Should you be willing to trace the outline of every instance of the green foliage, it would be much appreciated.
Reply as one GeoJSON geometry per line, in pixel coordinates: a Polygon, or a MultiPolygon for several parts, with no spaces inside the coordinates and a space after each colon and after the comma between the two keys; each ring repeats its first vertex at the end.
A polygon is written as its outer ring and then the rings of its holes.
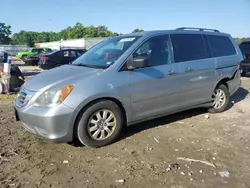
{"type": "Polygon", "coordinates": [[[250,38],[235,38],[235,41],[239,44],[240,44],[244,41],[250,41],[250,38]]]}
{"type": "Polygon", "coordinates": [[[32,47],[35,43],[48,42],[53,41],[57,41],[62,39],[66,40],[71,39],[88,38],[93,37],[109,37],[114,36],[114,33],[108,30],[108,28],[104,26],[100,26],[96,27],[92,26],[84,26],[80,23],[78,22],[72,27],[68,27],[64,29],[59,32],[41,32],[21,31],[13,35],[12,39],[12,43],[15,44],[25,44],[32,47]]]}
{"type": "Polygon", "coordinates": [[[11,35],[11,29],[10,31],[11,26],[4,24],[6,23],[1,23],[0,21],[0,44],[9,44],[11,40],[9,36],[11,35]]]}
{"type": "Polygon", "coordinates": [[[235,39],[238,44],[242,43],[242,39],[241,38],[237,38],[235,39]]]}
{"type": "Polygon", "coordinates": [[[135,28],[132,32],[134,33],[139,32],[143,32],[144,30],[136,28],[136,30],[135,28]]]}
{"type": "Polygon", "coordinates": [[[23,44],[27,45],[31,47],[34,46],[35,42],[36,42],[35,40],[37,36],[37,33],[35,32],[21,30],[19,33],[15,33],[12,37],[12,42],[10,43],[15,44],[23,44]]]}

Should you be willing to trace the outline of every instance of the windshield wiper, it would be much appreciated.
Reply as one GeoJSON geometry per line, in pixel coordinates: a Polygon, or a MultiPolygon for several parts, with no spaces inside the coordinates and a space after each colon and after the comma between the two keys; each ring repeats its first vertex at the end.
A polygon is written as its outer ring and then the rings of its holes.
{"type": "Polygon", "coordinates": [[[77,66],[81,66],[91,68],[99,68],[103,69],[107,68],[107,67],[95,65],[91,65],[81,64],[72,64],[70,65],[77,66]]]}

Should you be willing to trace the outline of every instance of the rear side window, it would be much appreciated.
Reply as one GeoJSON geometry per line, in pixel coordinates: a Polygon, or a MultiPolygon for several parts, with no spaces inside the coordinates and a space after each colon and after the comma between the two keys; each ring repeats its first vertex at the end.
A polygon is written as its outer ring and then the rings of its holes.
{"type": "Polygon", "coordinates": [[[38,49],[32,49],[31,52],[36,53],[38,52],[38,49]]]}
{"type": "Polygon", "coordinates": [[[175,62],[182,62],[196,60],[203,59],[207,58],[207,55],[205,46],[202,35],[198,34],[173,34],[172,36],[171,34],[172,43],[174,51],[175,62]]]}
{"type": "Polygon", "coordinates": [[[134,51],[133,58],[135,58],[135,59],[139,57],[139,58],[144,57],[148,59],[148,67],[150,67],[162,65],[171,64],[172,62],[171,42],[170,39],[169,35],[158,35],[160,36],[156,36],[149,39],[143,44],[139,47],[135,53],[134,51]]]}
{"type": "Polygon", "coordinates": [[[78,51],[77,50],[77,55],[78,57],[82,55],[83,53],[84,55],[84,51],[80,51],[82,50],[78,51]]]}
{"type": "Polygon", "coordinates": [[[69,50],[63,50],[65,51],[60,51],[56,53],[57,56],[64,57],[70,57],[70,53],[71,54],[69,50]]]}
{"type": "Polygon", "coordinates": [[[62,57],[63,56],[63,52],[61,51],[54,53],[58,56],[62,57]]]}
{"type": "Polygon", "coordinates": [[[70,56],[71,57],[76,58],[77,56],[76,51],[71,50],[70,53],[71,51],[70,56]]]}
{"type": "Polygon", "coordinates": [[[234,46],[231,41],[228,37],[224,36],[209,35],[207,36],[210,43],[214,58],[215,57],[217,57],[228,56],[236,54],[236,50],[235,50],[234,46]]]}

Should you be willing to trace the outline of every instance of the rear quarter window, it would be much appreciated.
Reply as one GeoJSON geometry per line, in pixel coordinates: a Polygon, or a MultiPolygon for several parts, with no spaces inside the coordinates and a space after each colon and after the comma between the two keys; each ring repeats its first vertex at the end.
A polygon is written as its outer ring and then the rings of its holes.
{"type": "Polygon", "coordinates": [[[55,55],[61,57],[63,57],[63,52],[61,51],[57,52],[56,51],[55,55]]]}
{"type": "Polygon", "coordinates": [[[172,46],[173,44],[175,62],[182,62],[196,60],[204,59],[208,58],[208,57],[202,35],[198,34],[173,34],[172,36],[171,34],[172,46]]]}
{"type": "Polygon", "coordinates": [[[208,35],[208,39],[211,46],[211,49],[213,53],[214,58],[215,57],[220,57],[234,55],[236,54],[236,51],[234,46],[232,42],[229,38],[229,37],[224,36],[208,35]]]}

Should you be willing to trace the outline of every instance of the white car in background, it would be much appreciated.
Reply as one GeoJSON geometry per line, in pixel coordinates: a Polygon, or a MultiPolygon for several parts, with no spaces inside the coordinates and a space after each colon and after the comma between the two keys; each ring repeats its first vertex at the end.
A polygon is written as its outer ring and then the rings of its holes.
{"type": "Polygon", "coordinates": [[[0,63],[7,62],[8,54],[6,51],[0,50],[0,63]]]}

